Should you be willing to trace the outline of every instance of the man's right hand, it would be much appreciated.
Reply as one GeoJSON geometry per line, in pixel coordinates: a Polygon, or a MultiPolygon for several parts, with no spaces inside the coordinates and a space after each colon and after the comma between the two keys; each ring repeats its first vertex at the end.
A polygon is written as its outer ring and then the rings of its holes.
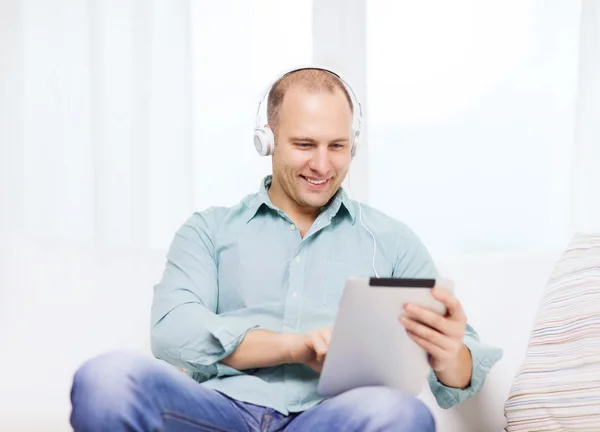
{"type": "Polygon", "coordinates": [[[301,334],[291,333],[282,333],[260,329],[251,330],[246,334],[238,347],[232,354],[221,360],[221,363],[238,370],[243,370],[277,366],[283,364],[297,363],[305,364],[315,371],[320,373],[329,345],[332,331],[331,327],[301,334]]]}
{"type": "Polygon", "coordinates": [[[328,350],[331,338],[332,328],[325,328],[302,334],[288,334],[288,347],[291,363],[298,363],[305,364],[316,372],[320,372],[328,350]]]}

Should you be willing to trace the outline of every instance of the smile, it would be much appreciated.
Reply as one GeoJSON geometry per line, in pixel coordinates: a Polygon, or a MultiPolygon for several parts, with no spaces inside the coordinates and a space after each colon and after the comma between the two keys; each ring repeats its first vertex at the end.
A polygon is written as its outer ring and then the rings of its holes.
{"type": "Polygon", "coordinates": [[[318,179],[304,176],[300,176],[310,184],[315,186],[319,186],[323,185],[329,181],[329,179],[318,179]]]}

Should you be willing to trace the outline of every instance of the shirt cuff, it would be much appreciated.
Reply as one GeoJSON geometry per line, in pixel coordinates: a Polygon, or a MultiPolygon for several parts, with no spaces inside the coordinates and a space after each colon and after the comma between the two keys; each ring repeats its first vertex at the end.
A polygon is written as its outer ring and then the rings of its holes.
{"type": "Polygon", "coordinates": [[[246,321],[237,317],[219,317],[218,322],[203,328],[201,341],[206,342],[202,349],[194,348],[175,348],[168,350],[168,354],[185,362],[189,365],[191,370],[197,371],[204,375],[217,372],[217,362],[228,356],[236,350],[247,333],[247,332],[259,327],[258,325],[251,325],[246,321]]]}
{"type": "Polygon", "coordinates": [[[217,363],[216,364],[216,368],[217,372],[216,377],[234,376],[239,375],[244,375],[248,373],[248,371],[241,371],[226,365],[219,362],[217,363]]]}
{"type": "Polygon", "coordinates": [[[212,333],[219,343],[221,348],[219,353],[215,359],[216,362],[230,355],[236,350],[247,333],[252,330],[258,328],[258,325],[250,325],[245,321],[238,318],[228,317],[222,319],[225,324],[214,330],[212,333]]]}
{"type": "Polygon", "coordinates": [[[444,409],[449,409],[480,391],[491,368],[502,358],[503,354],[502,349],[489,346],[483,344],[477,339],[467,336],[463,341],[471,353],[472,363],[472,372],[469,386],[463,389],[451,387],[445,385],[439,381],[433,370],[430,371],[429,378],[430,386],[439,406],[444,409]]]}

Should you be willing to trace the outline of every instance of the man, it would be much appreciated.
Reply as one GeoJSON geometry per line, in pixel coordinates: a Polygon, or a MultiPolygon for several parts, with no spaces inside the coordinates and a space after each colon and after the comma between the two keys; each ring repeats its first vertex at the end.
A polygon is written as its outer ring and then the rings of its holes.
{"type": "MultiPolygon", "coordinates": [[[[272,175],[265,178],[258,191],[231,208],[214,207],[195,214],[176,232],[162,279],[155,287],[152,311],[152,351],[161,361],[121,352],[109,353],[87,362],[75,375],[72,391],[72,425],[76,431],[351,431],[435,431],[435,422],[426,406],[417,399],[386,387],[359,388],[325,400],[318,396],[316,388],[345,280],[349,276],[428,277],[436,277],[436,269],[426,249],[409,228],[374,209],[351,200],[341,186],[349,168],[356,145],[355,107],[349,92],[336,75],[321,69],[302,69],[286,75],[275,83],[268,97],[268,129],[258,128],[256,146],[260,154],[272,154],[272,175]]],[[[407,308],[408,319],[399,320],[413,340],[429,352],[431,367],[429,385],[441,407],[451,407],[480,390],[489,368],[499,359],[499,352],[482,346],[457,300],[449,291],[437,290],[433,294],[448,306],[448,315],[441,318],[417,307],[407,308]]]]}

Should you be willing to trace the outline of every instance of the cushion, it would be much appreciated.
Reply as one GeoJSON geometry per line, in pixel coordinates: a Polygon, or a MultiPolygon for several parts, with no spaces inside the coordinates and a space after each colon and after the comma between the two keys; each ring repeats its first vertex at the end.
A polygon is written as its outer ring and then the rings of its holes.
{"type": "Polygon", "coordinates": [[[542,296],[531,333],[524,361],[520,366],[515,377],[505,405],[506,426],[505,431],[600,431],[600,234],[577,233],[573,238],[555,268],[542,296]]]}

